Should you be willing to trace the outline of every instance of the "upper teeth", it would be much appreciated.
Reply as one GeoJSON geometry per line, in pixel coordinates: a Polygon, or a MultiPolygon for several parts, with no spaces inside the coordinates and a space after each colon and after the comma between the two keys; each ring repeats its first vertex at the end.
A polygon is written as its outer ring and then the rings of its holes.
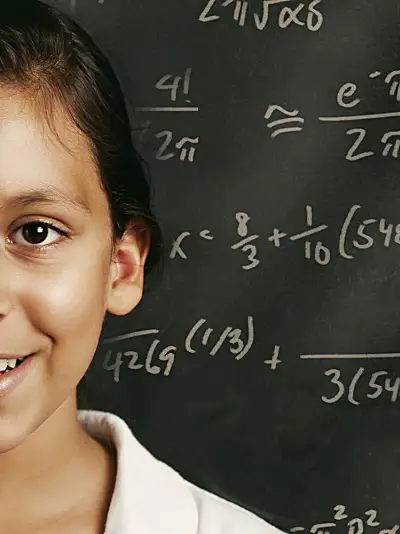
{"type": "MultiPolygon", "coordinates": [[[[7,366],[11,368],[15,368],[17,359],[4,359],[0,359],[0,371],[2,371],[6,370],[7,366]]],[[[21,357],[17,360],[23,360],[24,358],[25,357],[21,357]]]]}

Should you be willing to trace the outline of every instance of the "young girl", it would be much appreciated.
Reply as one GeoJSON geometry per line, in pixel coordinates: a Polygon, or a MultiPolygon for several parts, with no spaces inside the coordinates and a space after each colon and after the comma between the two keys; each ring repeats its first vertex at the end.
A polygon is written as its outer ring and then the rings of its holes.
{"type": "Polygon", "coordinates": [[[145,277],[158,260],[160,231],[149,209],[149,190],[137,155],[132,146],[129,122],[121,89],[112,68],[88,35],[65,14],[36,0],[7,0],[0,8],[0,502],[0,533],[81,534],[271,534],[280,532],[251,513],[188,482],[167,465],[159,461],[136,440],[127,424],[115,414],[78,409],[77,388],[96,350],[106,311],[120,316],[130,313],[141,300],[145,277]]]}

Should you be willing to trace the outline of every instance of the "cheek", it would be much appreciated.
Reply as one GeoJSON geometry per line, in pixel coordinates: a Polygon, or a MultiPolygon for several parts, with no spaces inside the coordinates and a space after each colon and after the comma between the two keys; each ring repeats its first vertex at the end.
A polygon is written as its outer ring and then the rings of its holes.
{"type": "Polygon", "coordinates": [[[53,370],[60,364],[64,365],[63,372],[69,370],[74,374],[85,371],[96,349],[105,313],[106,271],[100,261],[95,265],[89,261],[77,260],[59,268],[56,273],[40,277],[29,292],[28,305],[30,320],[35,325],[35,329],[46,337],[52,356],[50,364],[53,370]],[[64,366],[67,359],[68,366],[64,366]]]}

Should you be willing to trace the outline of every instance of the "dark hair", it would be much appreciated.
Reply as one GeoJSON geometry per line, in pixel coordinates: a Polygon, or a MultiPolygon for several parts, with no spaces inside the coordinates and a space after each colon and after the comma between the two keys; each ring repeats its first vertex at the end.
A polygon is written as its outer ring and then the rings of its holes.
{"type": "Polygon", "coordinates": [[[145,266],[145,278],[162,257],[162,236],[160,228],[150,209],[150,185],[146,175],[144,163],[133,146],[130,123],[123,93],[116,75],[109,61],[84,29],[70,17],[59,10],[38,0],[21,1],[14,0],[0,9],[0,85],[15,90],[29,101],[51,125],[55,105],[59,104],[73,122],[86,136],[91,146],[92,154],[98,170],[102,187],[108,199],[109,211],[108,215],[112,230],[112,253],[118,241],[132,224],[143,223],[150,234],[151,242],[145,266]]]}

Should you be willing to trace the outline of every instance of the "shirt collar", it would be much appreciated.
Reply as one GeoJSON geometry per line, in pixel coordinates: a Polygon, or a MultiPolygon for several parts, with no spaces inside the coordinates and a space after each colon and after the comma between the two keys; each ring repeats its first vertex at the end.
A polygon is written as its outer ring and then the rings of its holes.
{"type": "Polygon", "coordinates": [[[92,410],[78,410],[78,420],[90,435],[97,439],[114,446],[117,454],[117,475],[106,523],[105,534],[195,534],[198,530],[198,513],[193,497],[183,478],[169,466],[158,460],[140,444],[125,421],[114,414],[92,410]]]}

